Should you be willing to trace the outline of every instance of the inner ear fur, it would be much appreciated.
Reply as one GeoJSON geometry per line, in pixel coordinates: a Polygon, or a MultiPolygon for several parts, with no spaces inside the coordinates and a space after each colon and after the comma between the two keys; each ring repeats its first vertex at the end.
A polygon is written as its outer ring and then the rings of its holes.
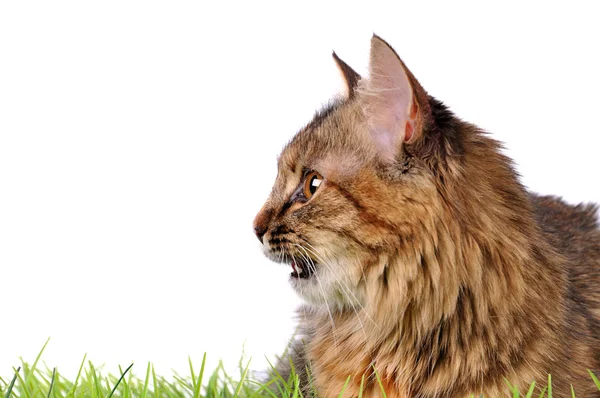
{"type": "Polygon", "coordinates": [[[382,159],[387,162],[393,162],[404,143],[416,143],[423,135],[426,122],[430,117],[431,113],[427,94],[413,75],[390,45],[375,34],[371,41],[370,61],[369,68],[370,74],[369,78],[361,82],[359,90],[364,109],[369,125],[371,135],[382,159]]]}

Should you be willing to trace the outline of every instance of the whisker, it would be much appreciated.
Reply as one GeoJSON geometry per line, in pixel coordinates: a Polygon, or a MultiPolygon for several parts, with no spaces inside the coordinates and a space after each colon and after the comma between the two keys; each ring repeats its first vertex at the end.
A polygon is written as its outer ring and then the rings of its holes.
{"type": "MultiPolygon", "coordinates": [[[[360,328],[363,333],[366,340],[369,337],[362,321],[361,316],[355,305],[353,300],[349,297],[347,293],[351,294],[356,298],[352,292],[338,275],[338,280],[342,282],[341,286],[343,289],[341,292],[346,298],[350,304],[358,321],[360,328]],[[344,287],[347,292],[344,291],[344,287]]],[[[310,262],[315,268],[314,261],[308,255],[308,251],[315,252],[316,248],[312,250],[301,245],[296,244],[297,247],[304,251],[307,255],[302,257],[308,258],[310,262]]],[[[317,258],[321,257],[321,260],[324,266],[325,266],[335,274],[336,274],[335,268],[327,261],[322,261],[325,260],[320,253],[315,253],[317,258]]],[[[356,302],[361,308],[361,313],[363,313],[370,318],[368,314],[364,310],[360,302],[359,303],[357,299],[356,302]]],[[[338,340],[337,339],[334,334],[334,339],[338,340]]],[[[306,243],[310,245],[307,241],[306,243]]],[[[374,323],[372,319],[370,320],[374,323]]]]}
{"type": "MultiPolygon", "coordinates": [[[[358,313],[354,304],[355,303],[360,307],[361,311],[377,329],[380,329],[379,325],[375,322],[365,309],[360,301],[345,282],[344,283],[343,278],[338,278],[342,288],[343,288],[352,296],[354,300],[353,300],[346,296],[352,306],[364,331],[364,326],[360,320],[358,313]]],[[[328,261],[324,257],[317,249],[304,239],[304,243],[311,247],[307,250],[309,250],[317,257],[319,261],[323,263],[327,268],[335,274],[339,275],[335,267],[328,261]]],[[[361,267],[361,272],[363,272],[364,277],[364,271],[361,267]]]]}
{"type": "MultiPolygon", "coordinates": [[[[320,279],[316,273],[312,274],[316,279],[319,286],[319,289],[323,298],[325,302],[330,321],[332,328],[332,332],[334,340],[334,345],[337,351],[338,343],[337,335],[335,329],[335,324],[331,310],[331,308],[326,296],[325,291],[320,280],[320,279]]],[[[311,257],[300,252],[299,254],[309,263],[314,270],[316,269],[314,262],[311,257]]],[[[302,246],[297,244],[292,244],[298,247],[306,252],[306,250],[302,246]]]]}

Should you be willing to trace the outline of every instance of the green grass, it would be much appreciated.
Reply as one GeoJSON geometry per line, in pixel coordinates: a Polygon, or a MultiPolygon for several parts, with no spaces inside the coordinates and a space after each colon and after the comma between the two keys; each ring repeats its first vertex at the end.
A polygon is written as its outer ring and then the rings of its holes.
{"type": "MultiPolygon", "coordinates": [[[[139,377],[130,371],[135,364],[130,364],[124,368],[120,367],[117,374],[106,373],[84,358],[76,375],[63,375],[55,368],[51,369],[40,361],[45,345],[31,365],[22,360],[20,366],[13,369],[14,373],[6,378],[0,376],[0,398],[18,397],[27,398],[77,398],[81,397],[100,398],[122,397],[127,398],[175,397],[198,398],[275,397],[298,398],[302,397],[297,376],[293,374],[287,381],[275,372],[271,380],[259,382],[249,375],[250,361],[239,361],[239,374],[229,375],[221,362],[210,374],[206,374],[206,353],[197,369],[190,358],[189,363],[189,374],[185,375],[174,374],[167,378],[156,374],[151,363],[145,365],[144,377],[139,377]]],[[[552,382],[549,374],[547,385],[536,391],[535,382],[522,394],[506,380],[507,390],[513,397],[540,398],[552,398],[552,382]]],[[[600,391],[600,380],[590,371],[590,383],[594,382],[600,391]]],[[[572,398],[576,394],[572,389],[572,398]]],[[[350,379],[348,378],[344,390],[350,379]]]]}

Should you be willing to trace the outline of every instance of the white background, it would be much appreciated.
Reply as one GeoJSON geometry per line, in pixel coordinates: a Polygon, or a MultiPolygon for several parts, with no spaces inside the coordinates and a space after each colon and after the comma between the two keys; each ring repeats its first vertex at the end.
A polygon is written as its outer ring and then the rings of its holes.
{"type": "Polygon", "coordinates": [[[83,354],[112,372],[134,360],[138,374],[143,374],[147,360],[153,361],[159,373],[186,372],[188,354],[198,365],[205,350],[213,366],[218,357],[234,368],[245,343],[255,369],[266,367],[264,357],[281,351],[293,329],[293,310],[299,301],[286,283],[289,270],[264,260],[250,222],[267,196],[276,173],[276,157],[284,144],[342,85],[330,56],[332,49],[361,73],[366,73],[369,41],[374,31],[392,44],[428,92],[444,101],[462,117],[490,131],[505,144],[527,186],[536,191],[561,195],[571,202],[600,201],[598,171],[600,62],[598,47],[600,28],[595,2],[569,2],[569,7],[527,2],[497,4],[442,2],[303,3],[296,7],[250,2],[0,2],[0,375],[8,378],[20,355],[31,362],[46,339],[52,338],[43,359],[73,378],[83,354]]]}

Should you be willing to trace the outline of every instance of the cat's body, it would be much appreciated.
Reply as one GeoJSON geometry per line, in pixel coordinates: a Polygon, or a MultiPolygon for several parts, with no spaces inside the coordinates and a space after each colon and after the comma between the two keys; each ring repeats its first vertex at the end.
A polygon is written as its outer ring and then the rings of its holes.
{"type": "MultiPolygon", "coordinates": [[[[351,376],[344,397],[357,397],[362,383],[363,397],[378,397],[381,383],[388,397],[465,397],[472,393],[493,397],[506,395],[505,378],[525,391],[533,379],[542,385],[551,372],[555,396],[569,396],[571,383],[580,397],[600,396],[586,369],[600,372],[600,235],[594,206],[570,206],[556,198],[531,195],[520,184],[509,159],[499,152],[499,145],[478,128],[455,117],[442,103],[428,96],[390,47],[375,36],[371,48],[371,78],[363,79],[335,56],[348,85],[348,96],[324,110],[286,146],[279,160],[279,173],[271,196],[255,220],[255,230],[270,258],[293,264],[292,286],[309,302],[299,311],[301,331],[288,352],[306,390],[324,397],[336,396],[351,376]]],[[[290,372],[286,356],[280,363],[282,373],[290,372]]]]}

